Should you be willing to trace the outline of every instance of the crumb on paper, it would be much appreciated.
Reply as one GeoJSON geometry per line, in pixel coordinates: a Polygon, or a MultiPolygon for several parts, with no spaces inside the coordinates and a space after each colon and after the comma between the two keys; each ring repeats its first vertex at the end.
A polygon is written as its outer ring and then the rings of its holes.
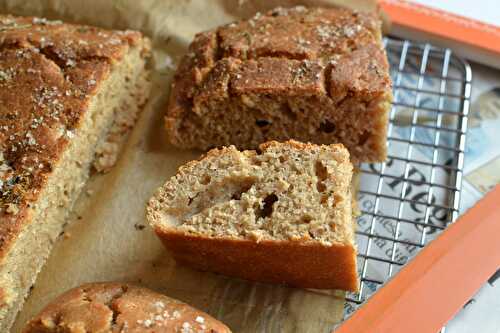
{"type": "Polygon", "coordinates": [[[175,65],[172,58],[168,55],[166,55],[165,58],[164,67],[168,69],[175,69],[175,65]]]}
{"type": "Polygon", "coordinates": [[[142,231],[145,227],[145,225],[140,223],[136,223],[135,225],[134,223],[134,228],[137,230],[142,231]]]}

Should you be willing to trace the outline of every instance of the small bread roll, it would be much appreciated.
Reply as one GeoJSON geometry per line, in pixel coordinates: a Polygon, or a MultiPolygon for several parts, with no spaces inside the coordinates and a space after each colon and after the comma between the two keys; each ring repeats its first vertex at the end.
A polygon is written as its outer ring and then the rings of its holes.
{"type": "Polygon", "coordinates": [[[194,332],[226,333],[231,331],[228,327],[210,316],[182,302],[144,288],[122,283],[91,283],[70,290],[58,297],[29,322],[23,331],[25,333],[44,333],[55,332],[80,333],[133,332],[137,333],[148,332],[162,333],[179,332],[183,333],[194,332]]]}

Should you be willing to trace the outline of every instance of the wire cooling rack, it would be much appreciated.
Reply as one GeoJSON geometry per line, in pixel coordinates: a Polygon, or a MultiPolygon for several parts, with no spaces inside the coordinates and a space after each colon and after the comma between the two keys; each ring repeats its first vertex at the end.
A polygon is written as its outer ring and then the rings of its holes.
{"type": "Polygon", "coordinates": [[[360,214],[357,233],[358,251],[358,267],[360,278],[360,293],[347,295],[345,312],[347,317],[391,277],[412,257],[458,216],[465,144],[471,87],[471,68],[465,61],[455,56],[450,49],[443,49],[431,45],[387,38],[384,41],[390,63],[394,100],[390,115],[388,130],[388,160],[381,164],[361,164],[361,179],[358,199],[360,214]]]}

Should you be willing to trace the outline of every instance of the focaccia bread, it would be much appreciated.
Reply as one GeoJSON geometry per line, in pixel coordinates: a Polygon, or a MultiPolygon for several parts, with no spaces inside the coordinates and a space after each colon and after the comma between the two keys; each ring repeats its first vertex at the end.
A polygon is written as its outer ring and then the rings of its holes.
{"type": "Polygon", "coordinates": [[[264,15],[257,14],[253,19],[229,24],[210,31],[197,34],[180,64],[173,80],[166,118],[166,126],[170,140],[174,145],[184,148],[198,148],[205,149],[232,144],[241,149],[254,149],[267,140],[283,141],[292,138],[300,141],[325,144],[342,143],[349,149],[354,162],[368,162],[383,161],[386,157],[386,126],[392,97],[388,63],[381,39],[381,23],[376,15],[343,9],[333,9],[296,7],[291,9],[278,8],[264,15]]]}
{"type": "Polygon", "coordinates": [[[23,333],[63,333],[126,333],[130,332],[141,333],[230,333],[229,328],[212,317],[184,303],[148,289],[135,286],[129,284],[108,282],[86,284],[68,291],[58,297],[48,305],[24,327],[23,333]]]}
{"type": "Polygon", "coordinates": [[[352,165],[349,160],[349,152],[341,145],[315,145],[289,141],[284,143],[270,142],[261,145],[258,151],[251,150],[239,151],[233,146],[209,151],[205,157],[182,166],[176,175],[160,188],[148,204],[147,217],[154,230],[177,261],[199,269],[257,281],[279,283],[306,288],[358,290],[356,266],[355,225],[352,216],[352,204],[351,189],[352,165]]]}
{"type": "Polygon", "coordinates": [[[0,16],[0,332],[7,332],[58,236],[62,232],[66,217],[87,179],[93,162],[97,170],[106,170],[114,164],[120,144],[132,126],[149,93],[150,86],[145,63],[150,53],[150,42],[137,31],[110,31],[86,26],[65,24],[36,17],[0,16]]]}

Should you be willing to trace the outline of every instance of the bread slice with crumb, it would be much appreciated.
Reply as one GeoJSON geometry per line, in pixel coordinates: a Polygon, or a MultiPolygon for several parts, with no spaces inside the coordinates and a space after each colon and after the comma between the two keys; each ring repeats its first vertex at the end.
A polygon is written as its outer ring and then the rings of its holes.
{"type": "Polygon", "coordinates": [[[231,23],[196,35],[187,52],[180,63],[173,81],[166,117],[166,126],[171,143],[179,147],[204,149],[232,145],[240,149],[256,149],[260,143],[272,140],[283,141],[290,139],[319,144],[342,143],[349,151],[354,162],[376,162],[386,160],[387,123],[392,97],[388,61],[383,47],[380,21],[376,15],[337,8],[278,8],[265,14],[257,14],[252,19],[231,23]]]}
{"type": "Polygon", "coordinates": [[[114,164],[120,143],[134,124],[136,118],[149,93],[148,72],[144,66],[150,52],[149,41],[138,32],[126,31],[110,31],[86,26],[65,24],[36,17],[0,16],[0,333],[8,331],[27,294],[58,236],[62,232],[66,217],[87,179],[93,162],[97,170],[106,170],[114,164]]]}
{"type": "Polygon", "coordinates": [[[352,217],[351,190],[352,167],[347,149],[338,144],[330,145],[305,144],[294,141],[279,143],[274,141],[260,145],[260,150],[238,151],[234,146],[211,150],[200,160],[187,163],[153,196],[147,207],[147,218],[157,234],[177,261],[196,268],[251,280],[284,284],[307,288],[358,290],[356,269],[355,228],[352,217]]]}

